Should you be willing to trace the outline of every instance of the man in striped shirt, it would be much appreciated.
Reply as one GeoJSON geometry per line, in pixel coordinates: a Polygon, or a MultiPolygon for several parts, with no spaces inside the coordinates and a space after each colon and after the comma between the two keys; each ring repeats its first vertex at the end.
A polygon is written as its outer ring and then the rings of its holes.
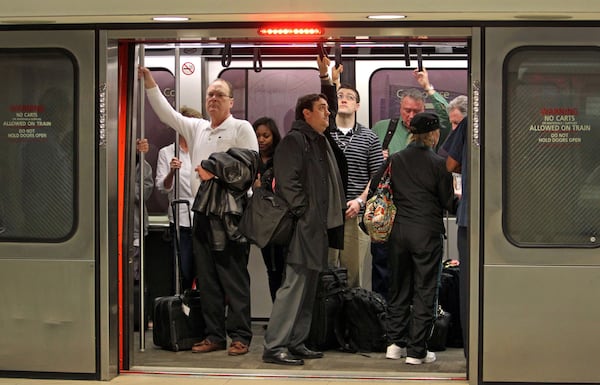
{"type": "Polygon", "coordinates": [[[330,125],[329,132],[345,155],[348,167],[348,178],[346,191],[347,203],[345,215],[344,242],[344,250],[330,249],[329,260],[329,266],[336,266],[340,265],[348,269],[348,287],[363,287],[371,290],[370,237],[359,228],[368,191],[367,187],[371,178],[383,163],[382,147],[377,135],[367,127],[362,125],[356,121],[356,113],[360,106],[360,95],[355,88],[347,84],[342,84],[338,87],[340,75],[343,71],[343,66],[334,67],[330,78],[328,74],[329,58],[317,59],[322,82],[321,91],[329,98],[329,107],[331,114],[335,115],[335,125],[330,125]]]}

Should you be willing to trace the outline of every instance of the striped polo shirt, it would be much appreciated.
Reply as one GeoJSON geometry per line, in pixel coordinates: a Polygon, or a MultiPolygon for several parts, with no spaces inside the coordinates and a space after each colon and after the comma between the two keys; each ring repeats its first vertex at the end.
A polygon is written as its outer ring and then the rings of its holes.
{"type": "Polygon", "coordinates": [[[336,128],[331,129],[331,135],[344,153],[347,160],[348,170],[348,184],[346,193],[346,197],[348,201],[356,198],[361,195],[370,179],[383,163],[382,147],[378,137],[373,131],[357,122],[354,127],[346,134],[336,128]]]}

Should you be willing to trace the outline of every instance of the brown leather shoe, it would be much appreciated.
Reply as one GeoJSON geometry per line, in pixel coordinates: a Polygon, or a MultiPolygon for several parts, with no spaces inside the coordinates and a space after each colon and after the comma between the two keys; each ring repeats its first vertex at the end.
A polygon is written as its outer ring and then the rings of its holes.
{"type": "Polygon", "coordinates": [[[233,356],[243,355],[249,352],[249,346],[239,341],[233,341],[230,346],[228,350],[228,355],[233,356]]]}
{"type": "Polygon", "coordinates": [[[195,343],[192,347],[192,352],[195,353],[205,353],[220,350],[224,350],[225,348],[225,344],[223,343],[218,343],[212,342],[207,339],[205,339],[198,343],[195,343]]]}

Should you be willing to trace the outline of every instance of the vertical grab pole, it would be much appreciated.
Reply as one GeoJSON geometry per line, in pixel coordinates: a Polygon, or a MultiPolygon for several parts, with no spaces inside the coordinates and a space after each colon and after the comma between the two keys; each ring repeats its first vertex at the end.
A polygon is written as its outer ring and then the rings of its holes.
{"type": "MultiPolygon", "coordinates": [[[[177,205],[170,205],[173,212],[173,217],[175,229],[174,251],[175,291],[176,295],[180,294],[181,290],[180,253],[179,255],[180,235],[180,231],[179,210],[177,205]]],[[[178,112],[180,109],[180,80],[181,76],[180,65],[180,47],[175,47],[175,61],[174,65],[175,81],[175,108],[178,112]]],[[[175,169],[173,192],[174,201],[178,201],[180,192],[179,189],[179,179],[180,181],[179,169],[175,169]]],[[[179,159],[179,134],[176,130],[174,149],[174,156],[179,159]]]]}
{"type": "MultiPolygon", "coordinates": [[[[139,221],[140,225],[139,232],[140,240],[139,238],[140,246],[139,252],[140,262],[140,290],[139,294],[140,312],[139,328],[140,332],[140,351],[145,351],[145,331],[146,327],[145,318],[145,303],[144,299],[145,287],[145,257],[144,259],[145,251],[144,230],[145,226],[144,209],[145,202],[144,191],[144,179],[145,171],[144,167],[145,159],[145,155],[142,151],[139,158],[140,164],[140,169],[139,182],[136,178],[136,183],[140,183],[139,194],[139,201],[140,207],[139,214],[140,216],[139,221]]],[[[139,79],[138,83],[139,91],[139,102],[140,108],[139,112],[140,132],[140,137],[145,138],[145,94],[144,79],[139,79]]],[[[144,62],[145,48],[143,44],[139,46],[139,65],[144,67],[144,62]]],[[[134,73],[137,73],[137,68],[134,68],[134,73]]]]}

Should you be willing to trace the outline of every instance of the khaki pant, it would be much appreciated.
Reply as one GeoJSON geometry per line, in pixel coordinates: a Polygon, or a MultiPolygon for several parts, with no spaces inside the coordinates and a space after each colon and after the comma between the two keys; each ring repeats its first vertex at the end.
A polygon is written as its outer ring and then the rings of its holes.
{"type": "Polygon", "coordinates": [[[348,283],[349,287],[362,287],[371,291],[371,265],[370,242],[369,236],[362,231],[358,225],[362,217],[356,217],[358,218],[346,219],[344,230],[344,250],[329,249],[328,263],[330,267],[345,267],[348,271],[348,283]]]}

